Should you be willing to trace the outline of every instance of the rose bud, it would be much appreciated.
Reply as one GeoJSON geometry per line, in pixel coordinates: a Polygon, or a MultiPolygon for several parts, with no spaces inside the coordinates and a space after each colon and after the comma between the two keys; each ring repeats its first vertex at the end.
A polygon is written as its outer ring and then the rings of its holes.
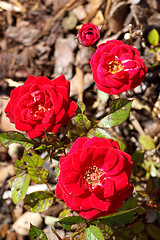
{"type": "Polygon", "coordinates": [[[92,23],[85,23],[87,24],[83,24],[81,28],[78,32],[78,38],[81,44],[86,47],[92,46],[94,45],[99,41],[100,37],[100,33],[98,27],[92,23]]]}

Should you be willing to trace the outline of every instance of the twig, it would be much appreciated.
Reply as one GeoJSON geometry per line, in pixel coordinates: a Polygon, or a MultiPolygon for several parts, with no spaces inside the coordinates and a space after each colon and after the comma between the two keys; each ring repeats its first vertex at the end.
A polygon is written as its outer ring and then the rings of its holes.
{"type": "Polygon", "coordinates": [[[84,80],[83,71],[78,67],[76,67],[76,73],[78,81],[78,97],[79,101],[83,102],[83,98],[84,86],[84,80]]]}
{"type": "Polygon", "coordinates": [[[130,119],[132,123],[132,124],[138,132],[140,135],[144,135],[145,133],[141,126],[139,122],[135,116],[131,111],[130,113],[130,119]]]}
{"type": "Polygon", "coordinates": [[[58,240],[62,240],[62,239],[55,230],[51,227],[52,232],[55,234],[58,239],[58,240]]]}

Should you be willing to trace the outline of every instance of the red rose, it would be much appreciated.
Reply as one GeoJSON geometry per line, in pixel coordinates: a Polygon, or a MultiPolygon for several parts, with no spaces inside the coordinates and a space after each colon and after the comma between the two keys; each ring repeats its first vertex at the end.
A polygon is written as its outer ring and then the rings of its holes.
{"type": "Polygon", "coordinates": [[[98,89],[109,94],[118,94],[136,87],[144,80],[145,75],[147,71],[147,68],[144,62],[140,57],[139,51],[135,48],[131,46],[125,44],[119,40],[111,40],[99,45],[96,51],[93,55],[90,62],[93,73],[93,78],[96,84],[98,89]]]}
{"type": "Polygon", "coordinates": [[[116,212],[116,210],[122,206],[124,199],[128,197],[132,193],[133,189],[130,180],[132,165],[132,161],[130,155],[120,150],[118,143],[110,139],[101,138],[95,137],[91,138],[85,137],[79,137],[73,144],[68,154],[60,159],[60,173],[56,189],[56,194],[59,199],[63,199],[68,207],[72,210],[76,211],[83,217],[87,219],[93,219],[116,212]]]}
{"type": "Polygon", "coordinates": [[[100,38],[100,33],[98,27],[92,23],[86,23],[85,25],[84,23],[78,33],[78,38],[80,42],[82,45],[87,47],[95,45],[99,40],[100,38]]]}
{"type": "Polygon", "coordinates": [[[9,118],[12,123],[15,123],[15,127],[19,130],[26,131],[29,137],[32,138],[40,137],[44,134],[44,130],[56,133],[60,127],[66,124],[71,118],[75,114],[77,107],[76,103],[69,98],[70,86],[70,82],[66,80],[63,75],[59,77],[51,81],[51,80],[45,77],[39,76],[41,77],[29,76],[23,86],[18,87],[11,91],[11,97],[9,102],[5,110],[6,114],[9,118]]]}

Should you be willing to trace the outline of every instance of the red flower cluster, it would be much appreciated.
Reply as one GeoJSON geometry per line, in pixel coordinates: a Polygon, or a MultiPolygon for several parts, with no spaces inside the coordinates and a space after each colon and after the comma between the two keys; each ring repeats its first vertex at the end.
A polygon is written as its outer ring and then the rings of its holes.
{"type": "Polygon", "coordinates": [[[115,94],[115,95],[134,88],[138,86],[143,81],[147,71],[147,68],[143,60],[141,59],[139,51],[135,48],[131,46],[125,44],[119,40],[111,40],[99,45],[96,51],[93,55],[90,62],[93,74],[93,78],[96,84],[98,89],[109,94],[115,94]]]}
{"type": "Polygon", "coordinates": [[[116,210],[122,206],[124,200],[132,193],[133,189],[130,180],[132,165],[132,161],[130,155],[120,150],[118,143],[110,139],[101,138],[95,137],[91,138],[85,137],[79,137],[73,144],[68,154],[60,159],[60,174],[57,185],[56,194],[59,199],[63,199],[69,208],[76,211],[83,217],[87,219],[93,219],[116,212],[116,210]]]}
{"type": "Polygon", "coordinates": [[[18,87],[11,91],[11,97],[9,102],[5,110],[6,114],[9,118],[12,123],[15,123],[15,127],[19,130],[26,131],[30,138],[36,138],[41,136],[44,134],[44,130],[50,132],[56,133],[60,127],[64,125],[75,115],[77,107],[76,103],[69,98],[70,88],[70,82],[66,80],[63,75],[51,81],[51,80],[45,77],[36,77],[32,75],[28,77],[23,86],[18,87]]]}
{"type": "Polygon", "coordinates": [[[80,42],[82,45],[87,47],[95,45],[99,40],[100,38],[100,33],[98,27],[92,23],[86,23],[85,25],[84,23],[78,33],[78,38],[80,42]]]}

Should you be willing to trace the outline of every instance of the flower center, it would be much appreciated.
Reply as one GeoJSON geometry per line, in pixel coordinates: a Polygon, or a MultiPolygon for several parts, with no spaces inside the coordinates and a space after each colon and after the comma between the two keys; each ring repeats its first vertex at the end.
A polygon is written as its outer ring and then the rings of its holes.
{"type": "Polygon", "coordinates": [[[92,38],[93,34],[92,32],[87,32],[86,36],[85,34],[86,38],[87,39],[88,39],[92,38]]]}
{"type": "Polygon", "coordinates": [[[87,171],[85,173],[84,177],[86,181],[90,186],[93,190],[97,185],[101,185],[102,179],[103,181],[102,177],[104,174],[104,172],[96,166],[94,166],[96,165],[89,167],[87,171]]]}
{"type": "Polygon", "coordinates": [[[36,111],[34,113],[36,117],[38,114],[42,114],[40,115],[44,114],[47,109],[44,108],[46,107],[44,107],[39,104],[39,105],[36,106],[34,110],[36,111]]]}
{"type": "Polygon", "coordinates": [[[108,68],[109,72],[113,74],[114,74],[122,70],[123,69],[123,65],[118,61],[111,61],[110,63],[109,61],[108,68]]]}
{"type": "Polygon", "coordinates": [[[34,91],[36,92],[31,93],[32,98],[33,96],[33,101],[30,105],[32,109],[31,113],[34,114],[35,117],[43,117],[44,113],[48,110],[51,110],[48,108],[46,108],[45,100],[44,95],[43,93],[39,91],[34,91]]]}

